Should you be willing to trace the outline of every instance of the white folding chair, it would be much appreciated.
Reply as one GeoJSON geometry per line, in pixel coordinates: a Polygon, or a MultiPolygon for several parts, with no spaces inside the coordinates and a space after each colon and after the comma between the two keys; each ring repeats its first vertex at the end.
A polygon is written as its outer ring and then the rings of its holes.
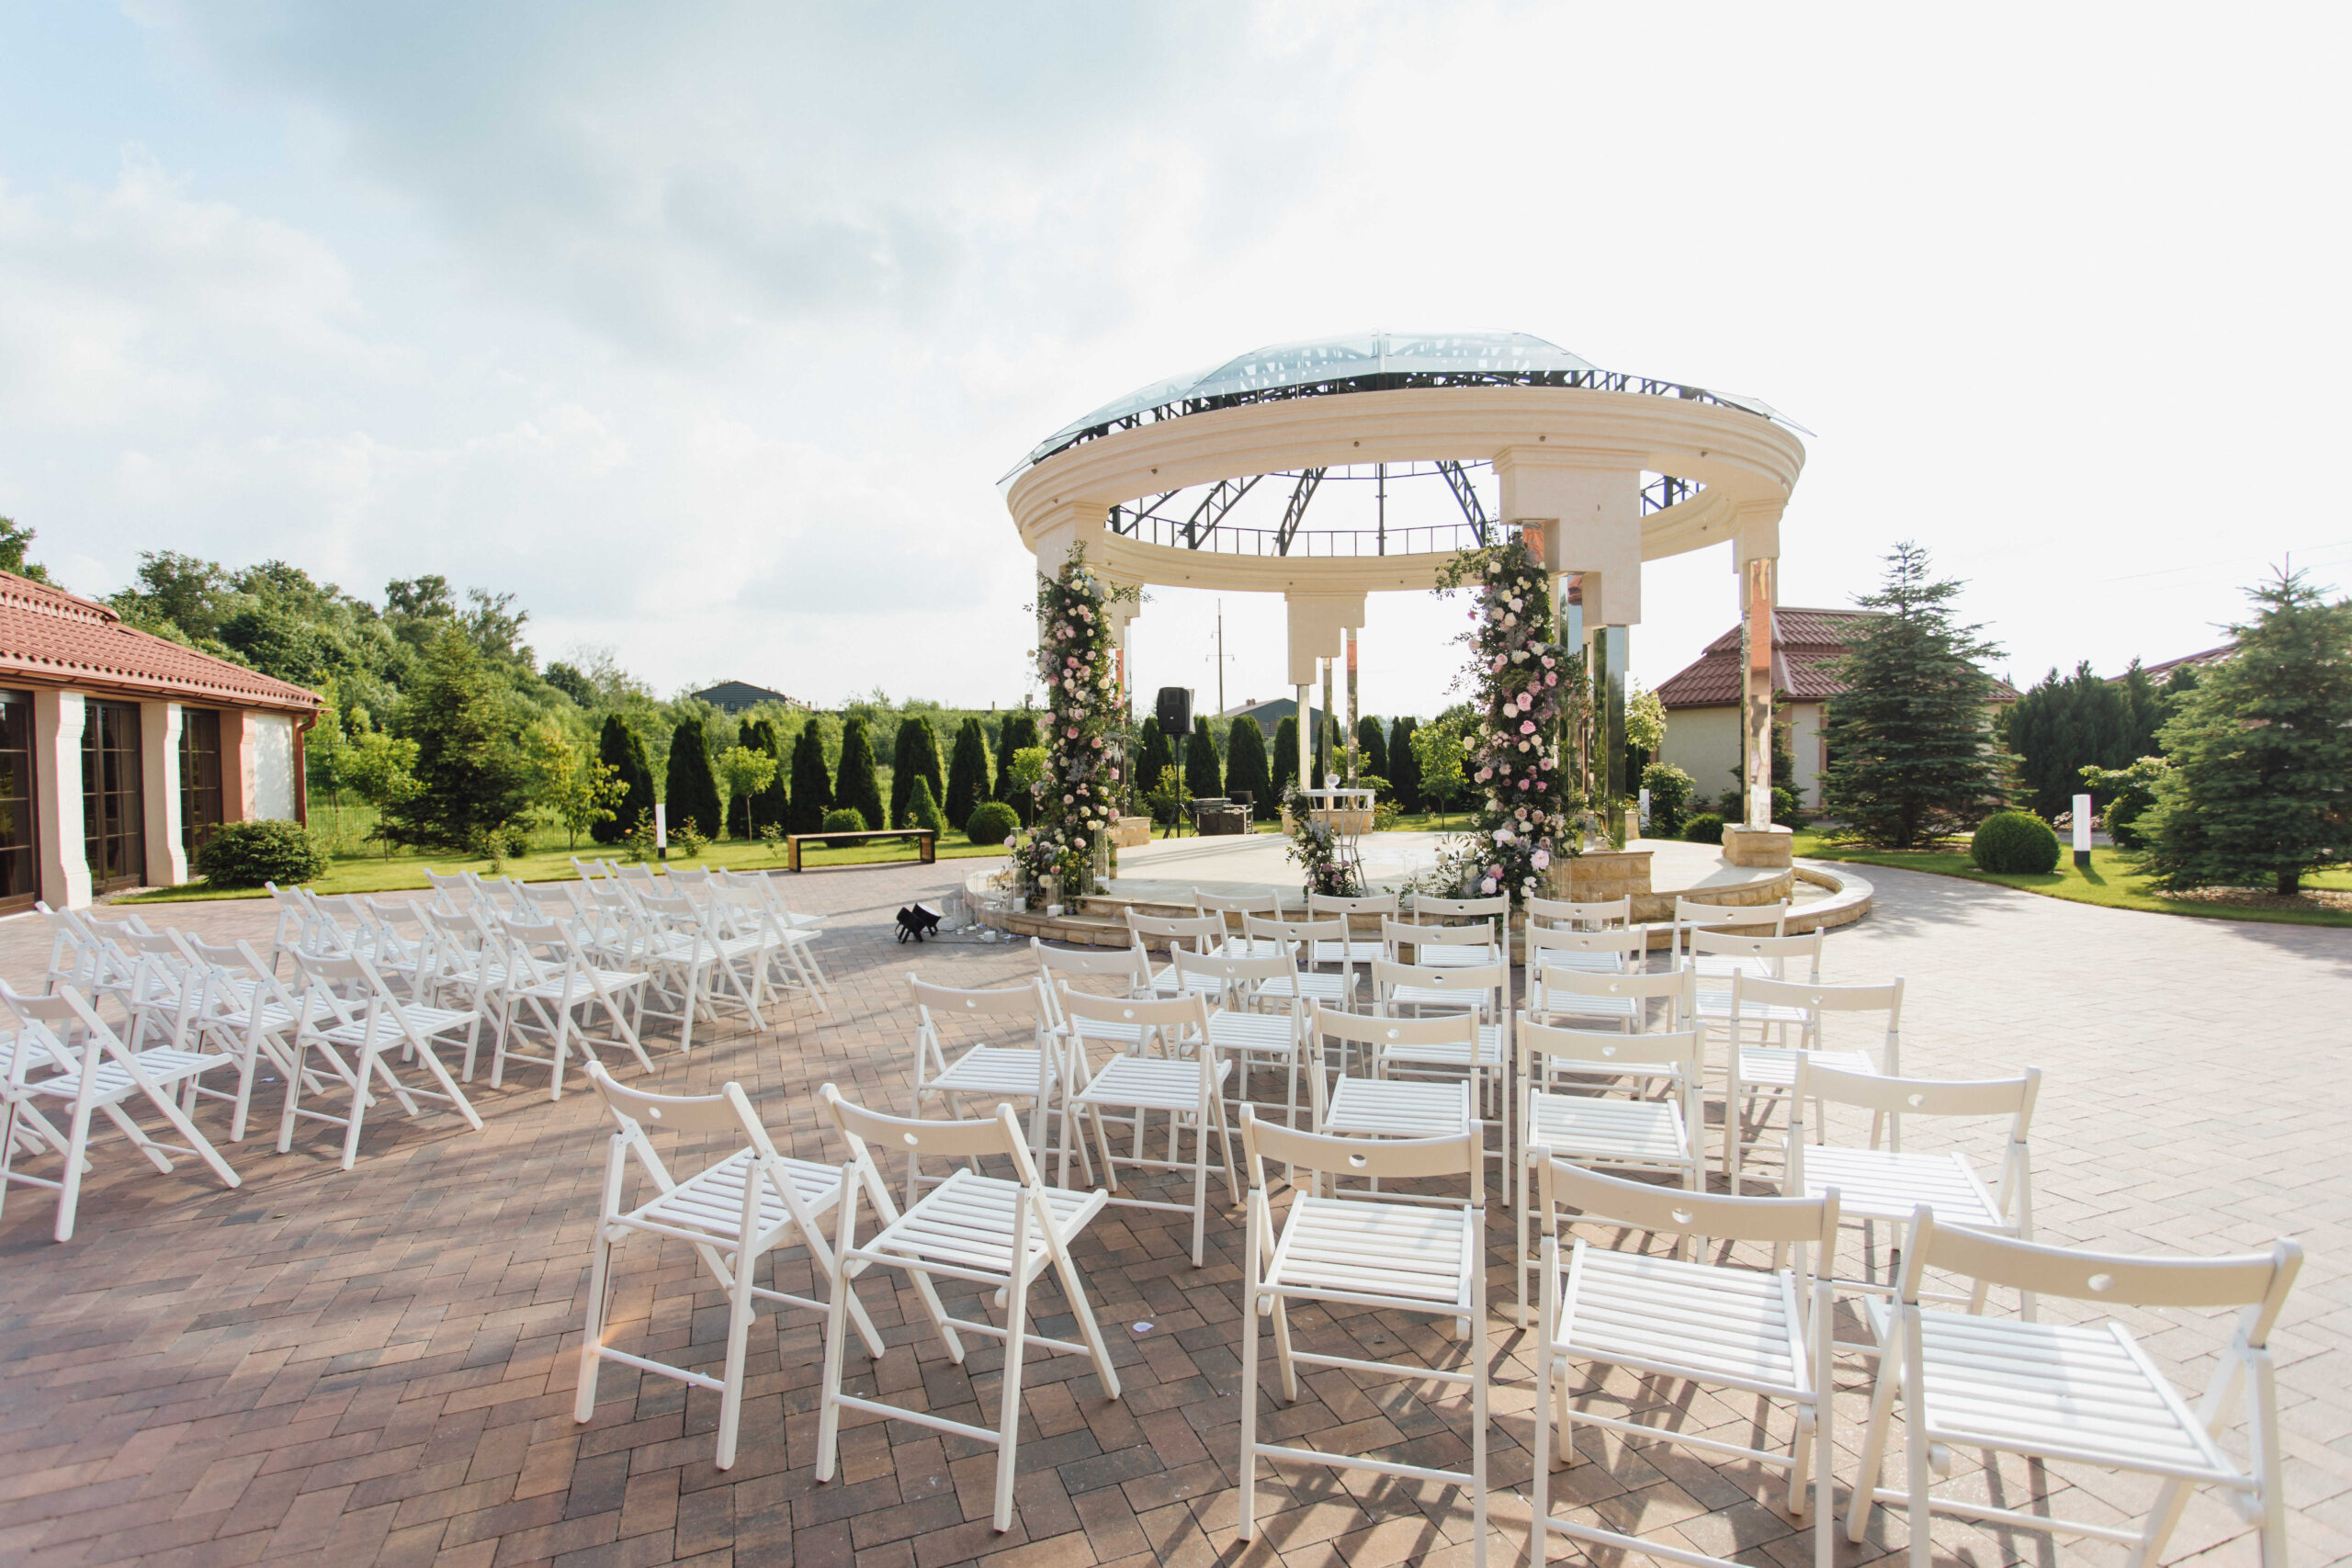
{"type": "Polygon", "coordinates": [[[1048,1009],[1047,1025],[1049,1032],[1075,1039],[1081,1051],[1087,1043],[1102,1043],[1124,1055],[1143,1055],[1157,1037],[1150,1028],[1120,1020],[1091,1017],[1073,1020],[1058,1007],[1057,987],[1069,980],[1089,978],[1106,980],[1117,989],[1113,994],[1135,999],[1152,999],[1155,996],[1154,980],[1146,953],[1142,948],[1056,949],[1033,937],[1030,944],[1038,960],[1048,1009]]]}
{"type": "Polygon", "coordinates": [[[1246,1222],[1238,1537],[1254,1539],[1257,1461],[1354,1470],[1407,1480],[1448,1483],[1469,1491],[1473,1563],[1484,1568],[1487,1542],[1488,1345],[1487,1330],[1482,1133],[1476,1123],[1460,1136],[1393,1142],[1329,1136],[1263,1123],[1245,1106],[1240,1120],[1250,1184],[1246,1222]],[[1464,1472],[1257,1440],[1260,1317],[1270,1316],[1283,1399],[1296,1401],[1300,1365],[1372,1373],[1385,1382],[1425,1381],[1469,1390],[1471,1467],[1464,1472]],[[1326,1355],[1293,1348],[1286,1308],[1307,1301],[1452,1319],[1464,1342],[1460,1370],[1326,1355]],[[1462,1176],[1469,1184],[1468,1201],[1442,1206],[1358,1193],[1322,1194],[1326,1175],[1393,1181],[1462,1176]],[[1293,1196],[1279,1235],[1273,1224],[1264,1164],[1271,1160],[1293,1170],[1293,1196]],[[1295,1172],[1309,1172],[1306,1186],[1297,1186],[1295,1172]]]}
{"type": "Polygon", "coordinates": [[[1069,1245],[1109,1203],[1107,1191],[1076,1192],[1043,1183],[1010,1106],[999,1105],[991,1118],[975,1122],[924,1122],[884,1115],[853,1105],[829,1082],[820,1089],[820,1100],[851,1145],[852,1158],[841,1168],[833,1285],[822,1382],[817,1478],[829,1483],[836,1468],[841,1412],[845,1409],[917,1424],[989,1445],[996,1450],[993,1524],[1000,1533],[1011,1527],[1024,1359],[1030,1348],[1089,1358],[1107,1398],[1118,1399],[1121,1386],[1069,1245]],[[958,1331],[1002,1339],[999,1424],[993,1429],[843,1392],[845,1319],[854,1275],[875,1267],[906,1271],[954,1360],[962,1365],[967,1352],[958,1331]],[[928,1156],[968,1162],[901,1213],[894,1202],[872,1152],[877,1147],[906,1151],[910,1162],[928,1156]],[[1049,1266],[1056,1273],[1084,1342],[1049,1338],[1032,1328],[1031,1287],[1049,1266]],[[933,1283],[934,1276],[977,1284],[1004,1303],[1005,1325],[949,1315],[933,1283]],[[856,1216],[861,1198],[873,1206],[880,1229],[865,1243],[856,1240],[856,1216]],[[972,1162],[995,1156],[1011,1162],[1012,1179],[983,1177],[972,1162]]]}
{"type": "Polygon", "coordinates": [[[1464,1011],[1419,1020],[1360,1014],[1317,1006],[1309,1010],[1312,1131],[1330,1136],[1418,1139],[1465,1136],[1476,1121],[1468,1077],[1431,1081],[1387,1077],[1383,1067],[1385,1051],[1434,1046],[1466,1055],[1476,1040],[1476,1015],[1464,1011]],[[1336,1080],[1327,1080],[1324,1066],[1331,1042],[1338,1042],[1342,1068],[1336,1080]],[[1370,1077],[1349,1077],[1343,1066],[1351,1053],[1365,1065],[1370,1077]]]}
{"type": "MultiPolygon", "coordinates": [[[[608,1143],[591,1266],[587,1315],[574,1405],[575,1422],[592,1419],[600,1364],[608,1360],[717,1393],[720,1400],[715,1466],[724,1472],[735,1462],[749,1335],[758,1300],[828,1314],[837,1266],[820,1222],[843,1196],[840,1171],[829,1165],[781,1156],[739,1084],[728,1081],[715,1096],[663,1097],[620,1086],[592,1055],[585,1071],[619,1126],[608,1143]],[[610,1348],[607,1320],[612,1249],[633,1234],[687,1242],[729,1301],[724,1367],[719,1377],[610,1348]],[[813,1278],[827,1288],[824,1302],[755,1285],[759,1259],[797,1241],[808,1249],[813,1278]],[[681,1179],[648,1140],[648,1130],[729,1138],[734,1150],[681,1179]],[[624,1195],[631,1156],[652,1190],[632,1205],[624,1195]]],[[[880,1334],[854,1296],[847,1306],[871,1358],[885,1351],[880,1334]]]]}
{"type": "Polygon", "coordinates": [[[1405,1043],[1383,1049],[1381,1068],[1385,1076],[1465,1077],[1471,1085],[1474,1103],[1484,1116],[1492,1109],[1502,1140],[1498,1152],[1507,1204],[1511,1188],[1507,1175],[1514,1119],[1508,1085],[1511,1057],[1511,1012],[1508,1006],[1509,969],[1503,963],[1441,967],[1396,964],[1377,959],[1372,966],[1376,1011],[1386,1017],[1419,1017],[1466,1010],[1477,1021],[1475,1043],[1405,1043]]]}
{"type": "MultiPolygon", "coordinates": [[[[1533,1266],[1528,1207],[1539,1148],[1579,1167],[1672,1176],[1688,1190],[1702,1190],[1704,1161],[1701,1037],[1696,1032],[1627,1035],[1555,1028],[1522,1016],[1517,1029],[1518,1067],[1522,1094],[1519,1156],[1514,1163],[1520,1200],[1516,1290],[1520,1325],[1527,1324],[1529,1271],[1533,1266]],[[1625,1099],[1609,1093],[1619,1089],[1637,1091],[1625,1099]]],[[[1544,1237],[1556,1234],[1557,1215],[1547,1210],[1534,1221],[1544,1237]]]]}
{"type": "Polygon", "coordinates": [[[734,873],[720,867],[710,874],[710,886],[731,912],[735,934],[749,934],[755,926],[763,930],[769,941],[769,984],[777,990],[804,990],[822,1012],[831,1010],[825,994],[832,988],[816,952],[816,940],[822,929],[821,918],[796,916],[782,898],[772,877],[759,874],[734,873]]]}
{"type": "Polygon", "coordinates": [[[1246,1100],[1250,1072],[1264,1066],[1285,1073],[1285,1112],[1288,1124],[1297,1119],[1299,1072],[1308,1063],[1307,1007],[1295,993],[1284,998],[1273,987],[1299,972],[1288,953],[1252,957],[1198,954],[1177,950],[1174,963],[1181,987],[1213,1002],[1208,1022],[1208,1043],[1214,1052],[1233,1056],[1239,1070],[1238,1093],[1246,1100]]]}
{"type": "Polygon", "coordinates": [[[1351,1010],[1358,1004],[1359,967],[1351,956],[1348,920],[1337,916],[1306,919],[1286,919],[1251,915],[1244,917],[1244,938],[1238,942],[1228,940],[1224,953],[1228,956],[1262,956],[1279,953],[1300,959],[1288,972],[1261,983],[1252,996],[1283,1002],[1298,998],[1351,1010]],[[1340,955],[1328,961],[1336,966],[1328,970],[1316,967],[1317,953],[1340,955]]]}
{"type": "Polygon", "coordinates": [[[550,1066],[549,1100],[560,1098],[566,1062],[575,1047],[584,1063],[597,1061],[598,1047],[628,1050],[649,1075],[654,1070],[624,1000],[639,1004],[650,974],[605,969],[594,964],[565,925],[502,916],[505,966],[491,1080],[492,1089],[503,1087],[503,1070],[509,1059],[550,1066]],[[535,1025],[548,1054],[535,1056],[515,1048],[535,1025]],[[590,1030],[592,1009],[603,1011],[608,1032],[601,1039],[590,1030]]]}
{"type": "Polygon", "coordinates": [[[1162,946],[1170,955],[1170,964],[1153,974],[1153,987],[1159,996],[1183,995],[1182,984],[1173,959],[1181,950],[1198,954],[1222,951],[1227,942],[1225,918],[1221,915],[1193,917],[1158,917],[1140,914],[1131,905],[1123,908],[1132,948],[1148,953],[1153,945],[1162,946]]]}
{"type": "Polygon", "coordinates": [[[365,956],[326,957],[298,947],[292,951],[304,986],[296,1008],[301,1020],[296,1032],[296,1070],[288,1075],[277,1143],[278,1153],[289,1152],[297,1119],[308,1118],[345,1128],[340,1168],[353,1168],[366,1108],[375,1102],[378,1079],[413,1121],[424,1115],[419,1100],[441,1101],[458,1113],[471,1130],[480,1131],[483,1123],[436,1053],[437,1044],[462,1045],[469,1068],[481,1020],[474,1012],[404,1004],[365,956]],[[328,1079],[328,1091],[349,1090],[348,1111],[342,1116],[300,1106],[303,1087],[328,1079]],[[386,1055],[397,1050],[411,1070],[421,1068],[435,1088],[402,1080],[386,1055]]]}
{"type": "Polygon", "coordinates": [[[2266,1254],[2211,1258],[2109,1255],[2043,1246],[1953,1226],[1923,1205],[1912,1220],[1886,1354],[1882,1356],[1846,1529],[1849,1540],[1862,1540],[1873,1502],[1909,1509],[1909,1562],[1922,1568],[1931,1561],[1931,1517],[1935,1512],[2011,1529],[2119,1542],[2138,1565],[2159,1562],[2194,1485],[2218,1487],[2245,1520],[2257,1526],[2264,1568],[2285,1568],[2289,1545],[2273,1359],[2267,1343],[2303,1259],[2300,1245],[2282,1238],[2266,1254]],[[1920,1285],[1931,1268],[2034,1295],[2049,1295],[2115,1308],[2243,1309],[2200,1399],[2192,1409],[2122,1323],[2041,1324],[1930,1309],[1920,1285]],[[1955,1449],[1994,1450],[2160,1478],[2152,1510],[2137,1526],[2081,1521],[1932,1495],[1933,1480],[1955,1449]],[[1878,1486],[1892,1409],[1899,1394],[1905,1418],[1906,1487],[1878,1486]],[[2220,1445],[2245,1397],[2249,1461],[2242,1465],[2220,1445]]]}
{"type": "Polygon", "coordinates": [[[1803,1200],[1739,1198],[1659,1188],[1585,1169],[1538,1149],[1540,1203],[1547,1214],[1564,1204],[1580,1211],[1578,1224],[1616,1225],[1682,1238],[1692,1235],[1788,1250],[1792,1265],[1762,1269],[1598,1247],[1578,1236],[1564,1266],[1558,1238],[1547,1230],[1542,1242],[1538,1369],[1529,1562],[1540,1564],[1555,1532],[1584,1544],[1687,1563],[1735,1568],[1731,1561],[1551,1515],[1549,1495],[1552,1450],[1565,1465],[1577,1463],[1572,1424],[1580,1421],[1634,1440],[1676,1445],[1786,1472],[1784,1510],[1794,1517],[1812,1513],[1815,1568],[1833,1562],[1831,1301],[1826,1284],[1807,1267],[1809,1247],[1834,1247],[1838,1195],[1803,1200]],[[1570,1362],[1629,1371],[1645,1380],[1706,1386],[1781,1402],[1794,1414],[1792,1441],[1785,1453],[1570,1405],[1570,1362]]]}
{"type": "Polygon", "coordinates": [[[1694,1029],[1692,977],[1688,971],[1607,973],[1544,965],[1530,986],[1526,1016],[1538,1021],[1571,1028],[1613,1027],[1629,1035],[1651,1031],[1653,1003],[1660,1005],[1662,1025],[1668,1032],[1694,1029]]]}
{"type": "Polygon", "coordinates": [[[1678,961],[1684,955],[1686,940],[1693,931],[1705,930],[1779,936],[1786,935],[1786,921],[1792,904],[1789,901],[1752,906],[1715,905],[1678,896],[1675,902],[1669,951],[1678,961]]]}
{"type": "MultiPolygon", "coordinates": [[[[1068,1045],[1051,1033],[1052,1006],[1039,979],[995,990],[959,989],[928,984],[911,974],[907,976],[917,1008],[911,1106],[919,1119],[928,1108],[927,1101],[939,1099],[949,1117],[963,1117],[969,1099],[986,1109],[1002,1101],[1029,1101],[1028,1134],[1030,1149],[1041,1154],[1046,1149],[1046,1120],[1065,1109],[1055,1104],[1069,1084],[1068,1045]],[[961,1021],[963,1029],[1002,1029],[1006,1020],[1025,1028],[1029,1043],[1020,1046],[976,1041],[950,1061],[945,1023],[950,1019],[961,1021]]],[[[909,1154],[906,1200],[911,1206],[918,1197],[918,1162],[909,1154]]]]}
{"type": "Polygon", "coordinates": [[[159,1171],[172,1171],[174,1152],[200,1158],[228,1188],[240,1186],[240,1179],[192,1122],[172,1094],[209,1070],[235,1066],[229,1055],[160,1046],[135,1053],[71,985],[45,997],[24,996],[0,982],[0,1000],[17,1021],[0,1088],[6,1108],[6,1129],[0,1136],[0,1201],[12,1182],[50,1189],[59,1195],[52,1237],[61,1243],[73,1237],[94,1115],[103,1114],[159,1171]],[[48,1145],[62,1158],[56,1180],[15,1169],[15,1156],[27,1142],[48,1145]],[[126,1107],[135,1098],[144,1098],[184,1142],[163,1144],[140,1128],[126,1107]],[[67,1122],[62,1134],[40,1108],[46,1101],[67,1122]],[[19,1139],[19,1127],[35,1134],[31,1140],[19,1139]]]}
{"type": "MultiPolygon", "coordinates": [[[[1234,1064],[1207,1044],[1209,1021],[1205,998],[1196,994],[1164,1000],[1101,997],[1071,990],[1065,980],[1055,987],[1057,1009],[1077,1032],[1064,1127],[1067,1141],[1072,1116],[1091,1128],[1114,1204],[1193,1215],[1191,1256],[1194,1268],[1203,1262],[1209,1171],[1208,1141],[1213,1132],[1217,1139],[1230,1202],[1240,1201],[1222,1093],[1234,1064]],[[1191,1201],[1183,1204],[1117,1195],[1121,1163],[1146,1169],[1189,1170],[1193,1182],[1191,1201]],[[1100,1069],[1091,1067],[1082,1049],[1090,1025],[1098,1032],[1135,1030],[1160,1041],[1165,1055],[1116,1054],[1100,1069]],[[1133,1153],[1115,1155],[1102,1122],[1105,1110],[1128,1113],[1134,1125],[1133,1153]],[[1168,1116],[1170,1157],[1162,1161],[1144,1155],[1148,1118],[1155,1111],[1168,1116]],[[1188,1123],[1194,1134],[1194,1157],[1189,1164],[1180,1158],[1182,1132],[1188,1123]],[[1190,1061],[1177,1055],[1189,1049],[1190,1061]]],[[[1061,1147],[1058,1181],[1068,1184],[1069,1150],[1066,1140],[1061,1147]]]]}
{"type": "MultiPolygon", "coordinates": [[[[1308,919],[1338,917],[1351,924],[1359,919],[1394,919],[1399,911],[1399,897],[1394,893],[1347,897],[1310,893],[1307,901],[1308,919]]],[[[1364,940],[1351,935],[1345,942],[1327,947],[1320,943],[1308,959],[1314,964],[1350,963],[1366,964],[1384,955],[1384,946],[1380,942],[1364,940]]]]}
{"type": "MultiPolygon", "coordinates": [[[[1902,1224],[1921,1205],[1933,1208],[1940,1224],[2031,1240],[2032,1226],[2030,1127],[2041,1077],[2037,1067],[2016,1078],[1970,1081],[1905,1078],[1838,1070],[1809,1057],[1800,1061],[1788,1134],[1785,1191],[1809,1194],[1838,1188],[1849,1219],[1902,1224]],[[1901,1148],[1902,1119],[1916,1117],[2007,1121],[2007,1137],[1997,1186],[1988,1187],[1964,1154],[1952,1148],[1927,1154],[1901,1148]],[[1847,1106],[1872,1112],[1872,1139],[1869,1147],[1805,1143],[1804,1115],[1806,1102],[1824,1107],[1847,1106]],[[1880,1131],[1887,1133],[1887,1147],[1878,1147],[1880,1131]]],[[[1822,1273],[1837,1289],[1880,1296],[1892,1293],[1892,1284],[1836,1274],[1834,1256],[1823,1259],[1822,1273]]],[[[1984,1303],[1981,1287],[1970,1296],[1937,1295],[1935,1300],[1968,1300],[1973,1312],[1984,1303]]],[[[2020,1316],[2031,1322],[2037,1312],[2030,1293],[2020,1301],[2020,1316]]],[[[1879,1347],[1850,1342],[1868,1355],[1879,1347]]]]}
{"type": "Polygon", "coordinates": [[[1900,1016],[1904,981],[1865,986],[1830,986],[1814,982],[1781,981],[1734,974],[1727,992],[1700,992],[1700,1021],[1723,1024],[1727,1032],[1724,1168],[1727,1182],[1737,1191],[1745,1152],[1767,1130],[1773,1103],[1792,1092],[1800,1059],[1849,1072],[1900,1076],[1900,1016]],[[1882,1012],[1887,1017],[1877,1060],[1862,1050],[1830,1050],[1826,1043],[1827,1015],[1882,1012]],[[1760,1038],[1768,1029],[1778,1030],[1784,1042],[1792,1026],[1798,1032],[1795,1044],[1767,1044],[1760,1038]],[[1759,1042],[1747,1044],[1744,1029],[1751,1023],[1757,1027],[1759,1042]]]}
{"type": "MultiPolygon", "coordinates": [[[[1219,948],[1223,951],[1243,938],[1232,924],[1232,917],[1263,916],[1276,919],[1284,918],[1285,902],[1280,889],[1255,895],[1212,895],[1194,888],[1193,898],[1196,916],[1217,915],[1227,923],[1227,934],[1219,948]]],[[[1245,946],[1242,951],[1245,955],[1250,950],[1245,946]]]]}
{"type": "Polygon", "coordinates": [[[718,930],[707,903],[645,890],[635,895],[635,903],[644,924],[638,964],[652,976],[648,991],[657,991],[673,1005],[658,1008],[642,995],[638,1005],[639,1021],[648,1015],[678,1020],[680,1054],[690,1053],[692,1030],[698,1017],[716,1021],[720,1006],[740,1010],[755,1032],[767,1029],[759,1007],[764,989],[769,948],[762,938],[730,938],[718,930]]]}
{"type": "MultiPolygon", "coordinates": [[[[1449,926],[1459,922],[1484,929],[1489,933],[1487,943],[1496,960],[1509,963],[1508,925],[1511,905],[1508,896],[1476,898],[1448,898],[1416,893],[1408,897],[1409,923],[1415,927],[1449,926]]],[[[1452,937],[1429,940],[1429,952],[1424,955],[1417,949],[1413,962],[1432,965],[1486,961],[1474,956],[1476,949],[1470,939],[1452,937]]],[[[1390,922],[1383,921],[1384,942],[1389,939],[1390,922]]],[[[1394,945],[1384,956],[1399,957],[1394,945]]]]}
{"type": "Polygon", "coordinates": [[[1528,927],[1577,931],[1596,931],[1623,928],[1632,924],[1632,900],[1630,896],[1619,899],[1601,901],[1577,901],[1529,897],[1524,905],[1528,927]]]}
{"type": "Polygon", "coordinates": [[[1393,962],[1408,962],[1429,967],[1508,963],[1508,948],[1496,924],[1490,921],[1447,925],[1397,922],[1383,919],[1380,928],[1384,948],[1383,957],[1393,962]]]}
{"type": "MultiPolygon", "coordinates": [[[[213,982],[202,1022],[204,1032],[215,1046],[236,1060],[239,1071],[230,1135],[232,1143],[243,1140],[258,1069],[266,1061],[282,1082],[298,1070],[300,1053],[295,1041],[302,1005],[248,942],[242,939],[227,944],[209,944],[182,932],[187,951],[210,970],[213,982]]],[[[327,1092],[326,1083],[313,1072],[305,1085],[314,1095],[327,1092]]]]}

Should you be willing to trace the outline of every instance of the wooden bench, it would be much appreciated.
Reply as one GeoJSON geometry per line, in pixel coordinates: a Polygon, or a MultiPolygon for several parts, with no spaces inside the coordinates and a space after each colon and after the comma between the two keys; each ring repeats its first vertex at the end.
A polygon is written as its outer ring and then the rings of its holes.
{"type": "Polygon", "coordinates": [[[926,864],[934,863],[936,859],[936,832],[928,829],[910,829],[794,834],[786,836],[789,870],[795,873],[802,872],[802,843],[812,840],[830,845],[848,840],[898,840],[911,839],[916,840],[920,862],[926,864]]]}

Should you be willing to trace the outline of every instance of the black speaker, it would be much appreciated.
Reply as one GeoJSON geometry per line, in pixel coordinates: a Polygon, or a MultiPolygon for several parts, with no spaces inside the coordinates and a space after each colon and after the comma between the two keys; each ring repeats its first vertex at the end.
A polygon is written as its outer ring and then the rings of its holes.
{"type": "Polygon", "coordinates": [[[1188,688],[1166,687],[1159,689],[1157,700],[1157,725],[1164,734],[1173,737],[1189,736],[1193,728],[1191,713],[1192,693],[1188,688]]]}

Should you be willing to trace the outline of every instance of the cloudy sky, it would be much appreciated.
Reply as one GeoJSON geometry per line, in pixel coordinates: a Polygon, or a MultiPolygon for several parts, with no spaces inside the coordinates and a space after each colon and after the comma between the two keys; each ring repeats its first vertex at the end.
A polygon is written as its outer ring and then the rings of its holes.
{"type": "MultiPolygon", "coordinates": [[[[0,511],[40,530],[36,557],[85,592],[121,587],[144,549],[294,561],[361,593],[426,570],[522,597],[544,654],[602,644],[662,688],[739,676],[828,703],[875,686],[965,703],[1019,699],[1030,575],[994,483],[1045,433],[1134,386],[1267,343],[1374,328],[1527,331],[1604,366],[1763,396],[1819,434],[1784,528],[1784,603],[1846,604],[1896,537],[1928,544],[2024,679],[2084,658],[2104,671],[2209,647],[2247,583],[2290,553],[2323,581],[2352,584],[2352,517],[2320,461],[2346,430],[2345,11],[2317,7],[1105,5],[320,4],[0,0],[0,511]]],[[[1415,595],[1374,600],[1363,677],[1369,708],[1428,713],[1446,700],[1454,615],[1415,595]]],[[[1721,549],[1650,567],[1634,667],[1655,684],[1732,621],[1730,564],[1721,549]]],[[[1214,687],[1210,600],[1161,591],[1137,627],[1138,683],[1214,687]]],[[[1227,599],[1227,700],[1271,694],[1282,678],[1279,600],[1227,599]]]]}

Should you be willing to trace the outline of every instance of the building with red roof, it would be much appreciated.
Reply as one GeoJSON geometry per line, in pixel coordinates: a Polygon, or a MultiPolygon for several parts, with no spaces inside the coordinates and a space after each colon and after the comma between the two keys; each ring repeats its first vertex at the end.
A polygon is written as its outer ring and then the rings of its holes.
{"type": "MultiPolygon", "coordinates": [[[[1835,670],[1856,629],[1879,617],[1874,610],[1782,607],[1775,608],[1771,671],[1776,703],[1790,718],[1796,777],[1790,783],[1808,807],[1818,809],[1826,754],[1822,731],[1826,703],[1847,688],[1835,670]]],[[[1741,631],[1737,626],[1709,644],[1699,659],[1657,688],[1668,721],[1659,759],[1690,772],[1707,801],[1736,785],[1742,760],[1741,631]]],[[[1995,703],[2015,702],[2018,694],[2005,682],[1995,677],[1995,703]]]]}
{"type": "Polygon", "coordinates": [[[59,908],[86,905],[97,891],[187,881],[188,856],[206,835],[222,822],[271,818],[304,820],[304,735],[322,709],[318,694],[125,625],[111,608],[22,576],[0,570],[0,912],[28,908],[39,898],[59,908]]]}

